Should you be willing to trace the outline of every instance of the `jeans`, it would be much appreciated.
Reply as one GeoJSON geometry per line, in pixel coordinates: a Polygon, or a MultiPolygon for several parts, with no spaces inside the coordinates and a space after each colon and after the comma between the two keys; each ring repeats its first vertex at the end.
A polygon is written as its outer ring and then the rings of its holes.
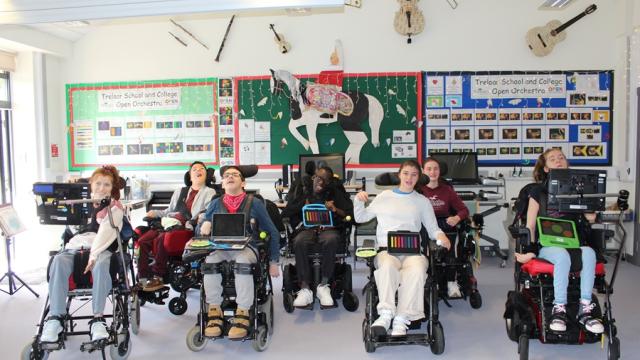
{"type": "MultiPolygon", "coordinates": [[[[566,249],[558,247],[542,247],[539,253],[539,257],[548,261],[554,264],[554,304],[567,304],[567,289],[569,282],[569,274],[571,263],[570,256],[566,249]]],[[[595,277],[596,258],[595,251],[589,247],[581,247],[582,259],[582,268],[580,276],[580,289],[581,299],[591,301],[595,277]]]]}
{"type": "Polygon", "coordinates": [[[316,237],[315,230],[303,230],[294,238],[294,249],[296,261],[296,268],[300,281],[304,282],[308,285],[312,284],[312,277],[313,273],[311,267],[309,257],[318,246],[321,254],[321,278],[330,279],[333,275],[335,264],[335,257],[340,237],[339,231],[335,229],[328,229],[320,232],[316,237]]]}

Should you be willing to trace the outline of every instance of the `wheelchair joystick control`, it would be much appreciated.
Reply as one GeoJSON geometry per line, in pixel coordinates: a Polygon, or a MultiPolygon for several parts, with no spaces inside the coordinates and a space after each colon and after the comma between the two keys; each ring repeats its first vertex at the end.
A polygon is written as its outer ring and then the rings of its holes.
{"type": "Polygon", "coordinates": [[[436,239],[436,245],[438,246],[442,246],[442,241],[438,239],[437,241],[436,239]]]}
{"type": "Polygon", "coordinates": [[[260,231],[259,238],[263,240],[267,238],[267,233],[263,231],[261,233],[260,231]]]}
{"type": "Polygon", "coordinates": [[[345,217],[345,221],[348,222],[350,222],[352,219],[352,217],[348,215],[345,217]]]}

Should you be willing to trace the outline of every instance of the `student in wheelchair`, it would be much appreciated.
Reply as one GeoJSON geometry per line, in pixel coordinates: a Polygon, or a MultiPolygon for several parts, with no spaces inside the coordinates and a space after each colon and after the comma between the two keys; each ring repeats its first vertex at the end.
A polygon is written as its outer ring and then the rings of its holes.
{"type": "Polygon", "coordinates": [[[176,190],[173,194],[168,208],[162,211],[154,210],[148,211],[145,218],[151,222],[155,220],[161,221],[160,229],[148,228],[137,240],[139,249],[138,266],[138,273],[142,290],[146,292],[154,292],[164,288],[164,279],[167,272],[167,266],[170,250],[174,248],[180,248],[180,256],[185,243],[193,236],[193,230],[198,221],[198,218],[210,203],[216,192],[210,185],[214,182],[213,169],[209,170],[203,162],[195,161],[190,166],[188,171],[185,175],[184,181],[186,186],[176,190]],[[150,265],[150,257],[151,253],[154,259],[153,265],[150,265]]]}
{"type": "Polygon", "coordinates": [[[438,226],[432,205],[425,197],[415,191],[421,172],[420,164],[414,160],[407,160],[401,164],[398,174],[400,181],[398,188],[384,191],[375,197],[369,206],[365,207],[368,197],[367,192],[359,192],[354,199],[354,213],[356,222],[361,223],[377,218],[376,247],[379,251],[374,259],[375,269],[374,276],[378,292],[379,302],[377,306],[378,317],[371,326],[371,330],[375,336],[385,336],[393,321],[391,336],[406,336],[408,325],[413,321],[424,318],[424,290],[427,273],[428,261],[423,254],[393,256],[387,252],[388,232],[402,230],[419,233],[424,225],[430,238],[435,239],[445,248],[450,249],[450,242],[446,235],[438,226]]]}
{"type": "MultiPolygon", "coordinates": [[[[459,247],[464,243],[462,238],[455,246],[459,231],[458,225],[469,217],[469,210],[457,194],[451,185],[445,182],[441,177],[441,166],[439,160],[429,157],[423,161],[423,172],[428,178],[428,183],[424,185],[421,189],[422,194],[428,198],[432,206],[440,228],[446,233],[452,245],[450,251],[446,251],[444,255],[445,264],[454,264],[462,251],[459,247]]],[[[447,294],[449,298],[459,298],[463,296],[460,290],[460,284],[456,281],[457,269],[453,266],[446,266],[447,294]]]]}
{"type": "MultiPolygon", "coordinates": [[[[90,322],[90,338],[92,342],[108,339],[110,336],[104,316],[104,312],[106,301],[112,290],[113,282],[110,272],[112,256],[118,249],[117,239],[119,231],[124,227],[124,210],[120,200],[120,191],[124,186],[124,180],[119,176],[119,172],[114,166],[106,165],[95,170],[90,178],[91,199],[109,199],[107,203],[93,205],[91,222],[78,233],[69,239],[62,251],[55,255],[51,261],[49,271],[49,304],[44,313],[49,315],[43,325],[39,340],[41,344],[50,343],[58,343],[63,347],[65,323],[74,319],[67,312],[70,277],[73,273],[76,279],[83,274],[92,277],[91,293],[93,318],[90,322]],[[86,266],[73,262],[86,260],[86,266]],[[109,218],[109,210],[111,214],[112,225],[109,218]]],[[[116,305],[114,300],[114,322],[116,305]]],[[[74,332],[72,327],[67,331],[74,332]]],[[[128,307],[125,300],[124,307],[128,307]]]]}
{"type": "MultiPolygon", "coordinates": [[[[289,223],[294,230],[292,246],[295,254],[295,268],[300,288],[293,303],[293,307],[304,308],[310,308],[314,301],[314,294],[311,288],[312,284],[316,286],[315,294],[318,298],[322,307],[334,307],[334,301],[330,284],[333,279],[336,266],[336,254],[346,228],[350,226],[347,219],[351,219],[353,214],[353,205],[346,191],[329,167],[319,167],[313,176],[303,178],[301,191],[297,194],[291,194],[286,207],[282,213],[282,218],[289,218],[289,223]],[[305,228],[302,224],[302,215],[303,207],[309,204],[320,204],[325,205],[327,210],[332,211],[333,226],[321,229],[311,228],[305,228]],[[309,259],[310,255],[317,251],[320,255],[320,277],[319,282],[315,281],[311,263],[309,259]]],[[[342,239],[344,247],[348,239],[342,239]]]]}
{"type": "Polygon", "coordinates": [[[595,221],[595,214],[571,213],[562,213],[554,211],[547,211],[546,206],[547,199],[546,176],[550,169],[568,169],[568,162],[562,151],[558,149],[549,149],[540,155],[534,169],[534,176],[537,184],[528,188],[529,198],[526,213],[526,227],[531,235],[531,239],[536,239],[540,235],[536,230],[536,217],[541,216],[570,220],[576,224],[576,228],[581,244],[580,249],[567,249],[555,246],[541,246],[538,241],[532,242],[530,246],[519,253],[515,253],[516,261],[524,265],[536,258],[543,259],[553,264],[553,306],[548,324],[551,331],[562,333],[566,331],[569,320],[567,313],[568,290],[570,273],[578,271],[580,275],[580,297],[576,320],[579,325],[586,331],[593,334],[601,334],[604,330],[603,322],[596,313],[597,303],[592,302],[592,293],[596,271],[596,254],[593,248],[585,245],[590,231],[590,222],[595,221]],[[574,269],[574,263],[581,263],[581,268],[574,269]]]}
{"type": "Polygon", "coordinates": [[[256,257],[259,242],[265,239],[258,239],[260,231],[266,232],[270,239],[267,251],[269,264],[268,269],[269,276],[279,277],[279,243],[280,235],[268,214],[264,203],[244,191],[245,177],[240,166],[226,166],[221,168],[222,184],[225,194],[213,200],[208,207],[205,216],[205,221],[199,226],[200,235],[211,235],[213,213],[235,213],[244,212],[247,220],[246,232],[252,236],[250,247],[246,247],[241,250],[217,250],[209,254],[202,266],[204,290],[208,306],[207,321],[203,336],[216,338],[224,335],[225,328],[223,313],[223,279],[220,268],[223,262],[235,262],[232,268],[235,273],[235,302],[237,306],[227,334],[228,338],[232,340],[242,340],[253,334],[248,333],[252,327],[250,310],[254,308],[254,303],[256,292],[254,281],[252,274],[254,264],[258,261],[256,257]]]}

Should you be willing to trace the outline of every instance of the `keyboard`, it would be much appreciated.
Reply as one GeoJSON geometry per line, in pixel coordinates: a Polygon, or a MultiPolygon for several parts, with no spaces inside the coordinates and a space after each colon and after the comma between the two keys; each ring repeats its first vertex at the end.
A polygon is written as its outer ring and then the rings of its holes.
{"type": "Polygon", "coordinates": [[[464,201],[471,201],[475,200],[477,196],[475,192],[471,191],[456,191],[457,195],[464,201]]]}

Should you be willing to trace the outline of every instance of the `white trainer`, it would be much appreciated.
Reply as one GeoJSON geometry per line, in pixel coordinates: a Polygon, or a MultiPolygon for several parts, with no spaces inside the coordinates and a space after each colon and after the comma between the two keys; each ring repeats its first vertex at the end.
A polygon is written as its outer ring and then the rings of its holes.
{"type": "Polygon", "coordinates": [[[372,323],[371,329],[375,336],[379,336],[386,335],[389,328],[391,324],[393,317],[393,313],[389,310],[379,310],[379,317],[372,323]]]}
{"type": "Polygon", "coordinates": [[[333,306],[334,302],[332,297],[330,288],[328,284],[321,284],[317,286],[316,295],[319,300],[320,300],[320,304],[323,306],[333,306]]]}
{"type": "Polygon", "coordinates": [[[403,336],[407,334],[407,330],[408,326],[411,322],[402,316],[397,314],[393,320],[393,323],[391,335],[392,336],[403,336]]]}
{"type": "Polygon", "coordinates": [[[459,285],[456,281],[448,281],[447,283],[448,293],[448,297],[451,298],[458,298],[462,297],[462,296],[459,285]]]}
{"type": "Polygon", "coordinates": [[[49,318],[43,326],[43,330],[40,338],[41,342],[54,342],[58,341],[59,334],[63,331],[63,327],[61,323],[58,319],[54,318],[49,318]]]}
{"type": "Polygon", "coordinates": [[[109,334],[106,328],[106,323],[102,320],[96,320],[91,323],[90,329],[91,337],[91,341],[96,341],[108,338],[109,334]]]}
{"type": "Polygon", "coordinates": [[[294,307],[305,307],[312,303],[313,303],[313,294],[311,290],[307,288],[303,288],[298,292],[293,304],[294,307]]]}

